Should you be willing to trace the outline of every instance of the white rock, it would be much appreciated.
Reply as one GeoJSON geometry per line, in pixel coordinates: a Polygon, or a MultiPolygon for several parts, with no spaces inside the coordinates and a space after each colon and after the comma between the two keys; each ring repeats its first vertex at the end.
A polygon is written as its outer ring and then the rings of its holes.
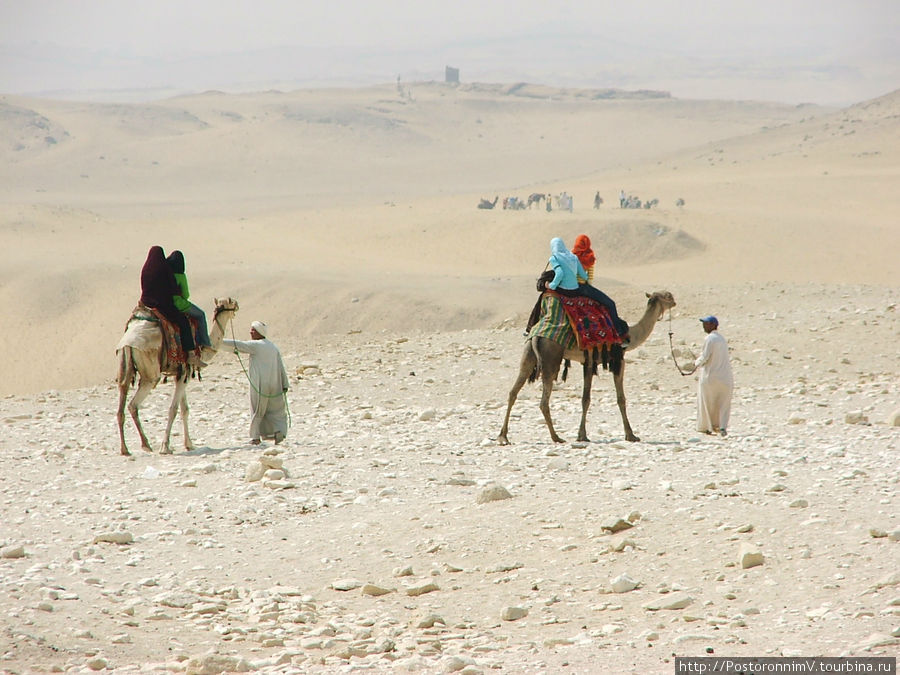
{"type": "Polygon", "coordinates": [[[847,424],[860,425],[865,425],[869,423],[868,417],[861,411],[853,411],[845,414],[845,421],[847,424]]]}
{"type": "Polygon", "coordinates": [[[397,589],[383,587],[370,583],[362,585],[362,594],[376,597],[388,594],[393,592],[397,589]]]}
{"type": "Polygon", "coordinates": [[[523,618],[528,615],[528,610],[529,609],[517,606],[508,606],[503,609],[501,613],[501,619],[505,621],[515,621],[523,618]]]}
{"type": "Polygon", "coordinates": [[[429,582],[424,584],[406,588],[405,593],[409,596],[414,597],[435,591],[440,590],[439,586],[433,583],[429,582]]]}
{"type": "Polygon", "coordinates": [[[688,606],[693,602],[693,598],[686,594],[675,594],[673,595],[667,595],[664,597],[644,604],[643,608],[650,611],[669,610],[677,610],[682,609],[688,606]]]}
{"type": "Polygon", "coordinates": [[[485,486],[479,493],[476,499],[476,503],[480,504],[509,499],[513,496],[503,486],[496,484],[490,484],[492,485],[485,486]]]}
{"type": "Polygon", "coordinates": [[[331,588],[338,591],[348,591],[360,588],[363,584],[360,580],[350,578],[335,580],[331,585],[331,588]]]}
{"type": "Polygon", "coordinates": [[[261,480],[266,473],[267,467],[259,461],[254,461],[247,465],[247,469],[245,475],[245,482],[255,482],[261,480]]]}
{"type": "Polygon", "coordinates": [[[764,556],[760,550],[754,545],[748,542],[743,542],[740,547],[739,558],[739,562],[742,569],[746,569],[764,564],[764,556]]]}
{"type": "Polygon", "coordinates": [[[610,580],[610,585],[614,593],[625,593],[634,590],[639,586],[639,582],[631,578],[626,572],[610,580]]]}
{"type": "Polygon", "coordinates": [[[123,545],[132,543],[134,540],[133,535],[127,531],[113,531],[99,534],[93,538],[93,543],[111,543],[123,545]]]}
{"type": "Polygon", "coordinates": [[[250,665],[246,660],[237,656],[224,655],[213,653],[209,653],[204,655],[192,657],[185,663],[185,675],[218,675],[222,673],[239,672],[250,672],[250,665]]]}
{"type": "Polygon", "coordinates": [[[26,556],[24,546],[19,545],[17,546],[7,546],[0,549],[0,558],[9,559],[22,558],[26,556]]]}

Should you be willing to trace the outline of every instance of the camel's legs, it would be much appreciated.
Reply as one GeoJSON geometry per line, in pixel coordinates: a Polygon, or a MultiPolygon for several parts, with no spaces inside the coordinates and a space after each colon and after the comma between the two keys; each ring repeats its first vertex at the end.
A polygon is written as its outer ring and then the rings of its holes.
{"type": "Polygon", "coordinates": [[[508,400],[508,406],[502,427],[497,440],[500,445],[508,445],[509,441],[507,437],[510,415],[518,394],[522,388],[536,365],[536,357],[533,351],[530,343],[527,343],[520,362],[520,370],[516,379],[509,393],[508,400]]]}
{"type": "Polygon", "coordinates": [[[172,427],[176,416],[182,404],[186,391],[187,382],[185,375],[176,380],[173,394],[168,411],[168,418],[164,436],[160,444],[160,454],[171,454],[172,452],[169,441],[172,427]]]}
{"type": "Polygon", "coordinates": [[[129,411],[140,436],[142,449],[148,452],[153,452],[150,443],[142,427],[139,417],[139,408],[143,401],[154,388],[156,382],[146,381],[142,376],[139,380],[138,388],[128,405],[129,411]]]}
{"type": "Polygon", "coordinates": [[[191,440],[188,427],[189,409],[187,398],[187,389],[186,386],[182,395],[180,409],[183,426],[184,444],[185,449],[189,451],[195,449],[191,440]]]}
{"type": "Polygon", "coordinates": [[[636,442],[640,440],[633,432],[627,417],[626,410],[626,402],[624,390],[624,377],[625,363],[623,359],[620,370],[618,375],[614,375],[614,382],[616,391],[617,401],[623,422],[626,441],[636,442]]]}
{"type": "Polygon", "coordinates": [[[125,440],[124,428],[125,416],[125,409],[127,397],[134,375],[133,365],[130,348],[126,347],[119,354],[119,364],[117,380],[119,391],[119,398],[116,417],[120,440],[120,453],[126,456],[130,456],[125,440]]]}
{"type": "Polygon", "coordinates": [[[542,393],[540,405],[540,409],[543,415],[553,441],[557,443],[564,443],[563,439],[558,436],[554,428],[550,414],[549,403],[555,381],[557,377],[562,360],[564,350],[562,346],[551,340],[539,337],[533,339],[532,344],[537,356],[541,371],[542,387],[542,393]]]}
{"type": "Polygon", "coordinates": [[[127,456],[131,454],[128,450],[126,445],[124,432],[125,408],[130,381],[130,379],[123,384],[120,380],[119,389],[119,399],[116,417],[120,440],[120,453],[127,456]]]}
{"type": "Polygon", "coordinates": [[[591,398],[591,390],[594,366],[592,357],[589,354],[585,359],[583,367],[582,415],[578,435],[578,441],[589,442],[586,432],[586,420],[591,398]]]}

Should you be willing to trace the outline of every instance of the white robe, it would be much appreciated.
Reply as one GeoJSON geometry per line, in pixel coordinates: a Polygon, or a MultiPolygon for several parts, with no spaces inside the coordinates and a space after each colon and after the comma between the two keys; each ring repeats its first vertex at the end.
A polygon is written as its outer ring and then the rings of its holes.
{"type": "Polygon", "coordinates": [[[289,388],[289,381],[279,349],[275,344],[266,339],[243,341],[224,339],[224,344],[239,351],[250,355],[248,372],[250,383],[250,400],[252,417],[250,427],[250,438],[255,439],[273,437],[280,433],[281,438],[286,437],[288,431],[284,392],[289,388]]]}
{"type": "Polygon", "coordinates": [[[717,432],[728,428],[733,388],[733,377],[726,339],[714,330],[707,335],[702,352],[695,362],[695,366],[700,368],[698,387],[698,432],[717,432]]]}

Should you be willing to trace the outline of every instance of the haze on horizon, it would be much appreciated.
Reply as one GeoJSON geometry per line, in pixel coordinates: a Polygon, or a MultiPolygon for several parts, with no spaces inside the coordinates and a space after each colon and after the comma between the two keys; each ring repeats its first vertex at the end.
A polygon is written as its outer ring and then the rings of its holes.
{"type": "Polygon", "coordinates": [[[462,82],[532,82],[560,86],[663,89],[681,98],[759,99],[844,106],[900,88],[900,4],[893,0],[727,0],[643,1],[627,5],[609,0],[564,0],[551,7],[531,0],[490,2],[460,0],[451,6],[413,0],[302,2],[271,0],[264,2],[202,0],[137,3],[103,0],[74,3],[63,0],[0,3],[0,93],[114,100],[141,100],[212,89],[234,91],[325,86],[362,86],[393,81],[442,80],[445,64],[460,68],[462,82]]]}

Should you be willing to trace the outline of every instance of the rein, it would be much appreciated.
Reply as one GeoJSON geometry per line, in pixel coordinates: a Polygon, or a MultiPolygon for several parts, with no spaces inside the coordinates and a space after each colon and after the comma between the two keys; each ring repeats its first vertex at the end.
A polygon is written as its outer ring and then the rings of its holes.
{"type": "MultiPolygon", "coordinates": [[[[239,351],[235,348],[233,351],[237,356],[242,369],[245,376],[252,389],[259,395],[265,398],[273,399],[283,397],[284,401],[285,409],[287,413],[289,428],[292,428],[292,419],[288,403],[287,393],[283,392],[271,395],[261,392],[252,381],[246,368],[243,362],[239,351]]],[[[232,339],[236,340],[232,321],[231,329],[232,339]]],[[[215,319],[218,325],[218,318],[216,315],[215,319]]]]}
{"type": "Polygon", "coordinates": [[[669,309],[669,330],[668,334],[670,346],[670,351],[677,370],[683,376],[687,376],[692,375],[694,371],[684,372],[679,365],[675,356],[673,342],[672,319],[671,309],[669,309]]]}

